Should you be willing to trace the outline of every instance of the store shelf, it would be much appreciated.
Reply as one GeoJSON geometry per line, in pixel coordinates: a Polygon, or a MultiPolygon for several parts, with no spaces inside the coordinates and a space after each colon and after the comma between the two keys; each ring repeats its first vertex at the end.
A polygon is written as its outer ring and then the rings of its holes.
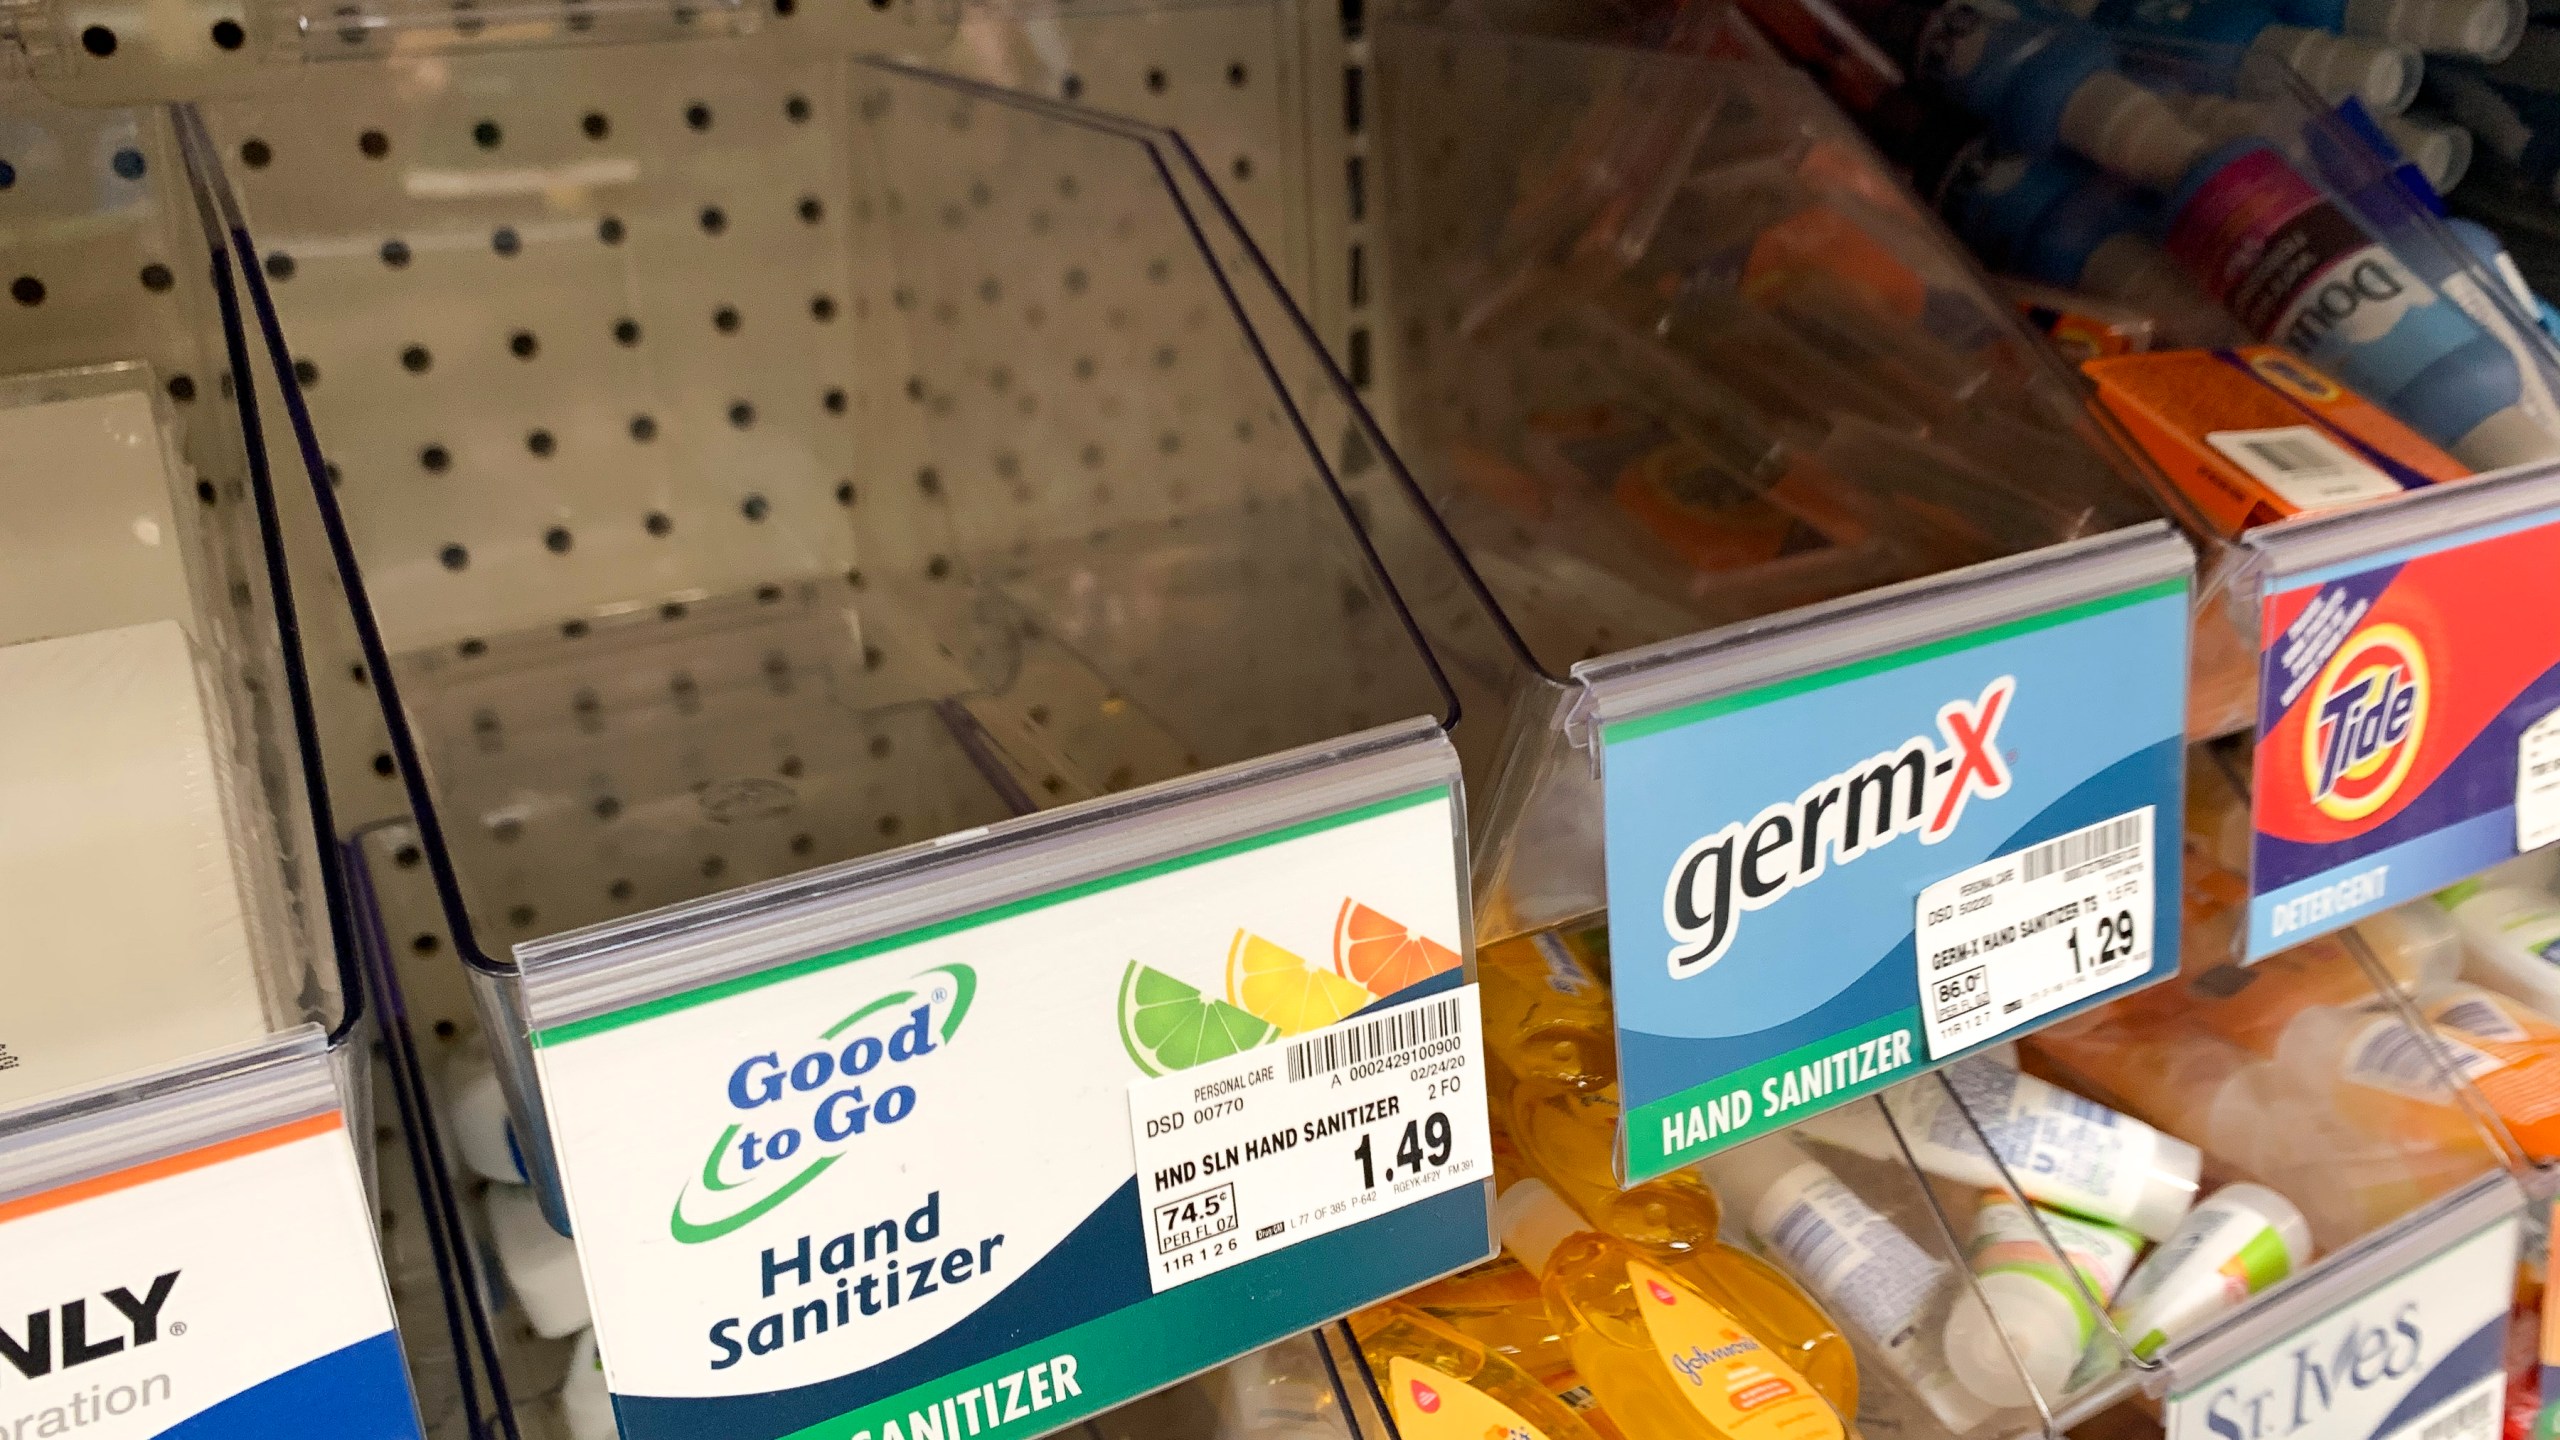
{"type": "MultiPolygon", "coordinates": [[[[2185,699],[2188,551],[2167,529],[2048,358],[1980,289],[1965,261],[1921,214],[1892,209],[1889,173],[1798,75],[1758,60],[1688,56],[1395,18],[1372,38],[1399,411],[1370,485],[1412,484],[1429,497],[1471,567],[1464,583],[1405,582],[1453,673],[1491,675],[1519,699],[1500,762],[1470,787],[1479,816],[1478,921],[1489,939],[1608,917],[1612,949],[1647,957],[1619,969],[1631,1179],[1677,1164],[2175,968],[2168,941],[2081,994],[2012,995],[1979,967],[1925,978],[1915,950],[1921,892],[1993,856],[2150,808],[2165,835],[2185,699]],[[1847,780],[1909,751],[1936,828],[1898,851],[1845,831],[1847,780]],[[1889,249],[1879,265],[1928,297],[1928,321],[1791,261],[1798,245],[1889,249]],[[1957,780],[1955,729],[1990,716],[2021,790],[1998,804],[1976,798],[1990,773],[1957,780]],[[1825,1072],[1812,1101],[1733,1108],[1799,1069],[1825,1072]],[[1741,892],[1735,873],[1744,844],[1807,858],[1741,892]],[[1943,1013],[1924,1023],[1923,987],[1954,982],[1943,1013]],[[1754,524],[1791,539],[1748,554],[1754,524]],[[2036,483],[2007,468],[2036,455],[2036,483]]],[[[1752,53],[1707,18],[1719,57],[1752,53]]],[[[2154,890],[2142,933],[2171,934],[2154,890]]]]}
{"type": "MultiPolygon", "coordinates": [[[[1300,336],[1259,334],[1239,293],[1269,280],[1222,270],[1198,236],[1229,222],[1168,173],[1168,137],[882,63],[820,64],[771,125],[798,145],[800,168],[598,182],[567,219],[554,192],[488,184],[412,215],[387,266],[371,200],[323,188],[252,189],[227,220],[243,250],[269,256],[252,288],[281,370],[310,331],[335,355],[380,334],[340,288],[386,286],[421,339],[302,374],[289,397],[338,578],[355,604],[419,838],[507,1089],[525,1164],[563,1233],[574,1226],[625,1433],[781,1432],[848,1413],[942,1404],[919,1384],[1051,1346],[1067,1422],[1484,1255],[1481,1140],[1438,1182],[1366,1220],[1180,1288],[1198,1255],[1122,1259],[1129,1083],[1369,1006],[1402,1005],[1373,1026],[1455,1024],[1468,928],[1452,694],[1273,371],[1300,336]],[[843,1190],[838,1207],[898,1204],[914,1235],[990,1232],[961,1274],[1105,1264],[1074,1305],[952,1337],[964,1351],[903,1365],[883,1328],[826,1358],[777,1358],[781,1330],[734,1281],[789,1222],[754,1227],[858,1144],[894,1185],[843,1190]],[[762,1116],[729,1040],[650,1027],[781,1026],[855,1075],[987,1036],[931,1090],[879,1080],[762,1116]],[[444,389],[434,372],[468,332],[572,388],[539,413],[444,389]],[[1054,1189],[996,1197],[953,1136],[1018,1126],[1054,1189]],[[693,314],[696,245],[777,257],[693,314]],[[619,1131],[636,1117],[660,1140],[691,1109],[712,1149],[647,1161],[619,1131]],[[465,278],[483,268],[530,281],[549,312],[512,315],[465,278]],[[649,1102],[604,1078],[636,1041],[649,1102]],[[1021,269],[1026,236],[1064,262],[1056,276],[1021,269]],[[854,1039],[841,1033],[889,1003],[916,1006],[854,1039]],[[738,1353],[700,1374],[706,1329],[738,1353]],[[812,261],[830,268],[814,297],[789,273],[812,261]],[[654,465],[635,512],[633,457],[654,465]]],[[[697,99],[668,118],[698,134],[766,80],[753,51],[693,42],[557,57],[633,106],[678,81],[697,99]]],[[[432,96],[384,123],[392,154],[433,149],[450,120],[432,96]]],[[[533,71],[503,56],[452,60],[500,85],[533,71]]],[[[214,112],[224,150],[256,116],[214,112]]]]}

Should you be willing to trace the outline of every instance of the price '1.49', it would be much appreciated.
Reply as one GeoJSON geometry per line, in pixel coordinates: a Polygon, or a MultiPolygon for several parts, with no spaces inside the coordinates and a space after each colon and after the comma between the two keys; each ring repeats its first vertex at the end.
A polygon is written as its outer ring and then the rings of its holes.
{"type": "Polygon", "coordinates": [[[1352,1154],[1362,1168],[1364,1190],[1374,1189],[1383,1181],[1392,1181],[1400,1175],[1411,1176],[1446,1164],[1454,1146],[1452,1126],[1445,1112],[1435,1111],[1418,1121],[1407,1121],[1390,1164],[1381,1170],[1376,1166],[1372,1135],[1364,1132],[1352,1154]]]}

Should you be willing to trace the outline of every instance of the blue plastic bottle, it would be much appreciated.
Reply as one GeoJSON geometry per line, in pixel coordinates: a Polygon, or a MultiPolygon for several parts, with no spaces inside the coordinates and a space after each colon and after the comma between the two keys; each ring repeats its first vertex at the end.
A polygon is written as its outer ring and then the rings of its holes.
{"type": "Polygon", "coordinates": [[[2237,343],[2242,337],[2227,317],[2154,241],[2161,217],[2155,197],[2066,153],[2043,156],[1977,156],[1954,170],[1942,196],[1942,209],[1956,230],[1992,268],[2042,283],[2123,303],[2151,315],[2167,343],[2199,347],[2237,343]]]}
{"type": "Polygon", "coordinates": [[[2000,150],[2037,157],[2065,147],[2134,182],[2162,188],[2177,182],[2207,145],[2204,138],[2180,120],[2160,97],[2117,72],[2118,46],[2098,27],[2052,11],[2024,11],[2004,0],[1950,0],[1936,9],[1920,35],[1913,68],[1958,104],[1987,121],[2000,150]]]}
{"type": "Polygon", "coordinates": [[[2301,353],[2479,470],[2560,457],[2560,418],[2545,411],[2508,344],[2447,297],[2372,232],[2352,210],[2329,197],[2263,141],[2240,139],[2208,154],[2169,201],[2168,250],[2251,332],[2301,353]]]}

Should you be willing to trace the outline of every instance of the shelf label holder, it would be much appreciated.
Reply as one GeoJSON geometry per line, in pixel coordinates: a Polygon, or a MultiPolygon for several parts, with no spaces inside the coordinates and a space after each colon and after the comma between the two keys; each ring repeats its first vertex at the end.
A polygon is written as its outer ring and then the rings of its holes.
{"type": "Polygon", "coordinates": [[[1599,750],[1627,1181],[1642,1180],[1843,1103],[2175,971],[2192,552],[2156,522],[1859,597],[1771,624],[1753,624],[1577,668],[1599,750]]]}
{"type": "Polygon", "coordinates": [[[696,919],[646,920],[520,950],[532,1043],[620,1426],[627,1437],[948,1434],[953,1423],[995,1435],[1044,1433],[1488,1256],[1493,1247],[1480,1037],[1471,1008],[1466,870],[1455,752],[1437,725],[1414,721],[1347,745],[1258,763],[707,901],[696,919]],[[1432,1126],[1426,1113],[1470,1105],[1474,1126],[1432,1126]],[[1203,1083],[1168,1098],[1168,1081],[1196,1068],[1203,1083]],[[1239,1136],[1237,1110],[1270,1123],[1239,1136]]]}
{"type": "Polygon", "coordinates": [[[329,1432],[417,1440],[422,1434],[374,1235],[374,1219],[329,1051],[316,1025],[146,1085],[105,1105],[70,1104],[0,1141],[0,1273],[10,1286],[0,1358],[25,1433],[64,1433],[94,1425],[213,1435],[283,1433],[324,1421],[329,1432]]]}
{"type": "Polygon", "coordinates": [[[2253,531],[2247,540],[2258,581],[2260,680],[2251,800],[2251,896],[2244,958],[2252,962],[2453,883],[2519,853],[2519,798],[2531,821],[2541,802],[2519,760],[2560,702],[2560,468],[2546,467],[2437,486],[2380,506],[2301,518],[2253,531]]]}
{"type": "Polygon", "coordinates": [[[2424,1435],[2441,1440],[2496,1440],[2505,1422],[2505,1340],[2522,1220],[2522,1193],[2504,1175],[2489,1175],[2406,1227],[2396,1227],[2327,1262],[2299,1282],[2172,1354],[2166,1377],[2166,1440],[2276,1440],[2299,1433],[2358,1440],[2424,1435]]]}

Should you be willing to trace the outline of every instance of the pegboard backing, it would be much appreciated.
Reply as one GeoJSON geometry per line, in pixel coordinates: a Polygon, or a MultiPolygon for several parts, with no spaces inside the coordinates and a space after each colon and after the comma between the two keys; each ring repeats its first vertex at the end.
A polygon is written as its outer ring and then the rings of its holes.
{"type": "MultiPolygon", "coordinates": [[[[483,54],[324,70],[290,104],[226,103],[208,114],[242,191],[331,473],[427,746],[489,942],[497,945],[1435,709],[1437,704],[1210,272],[1138,143],[986,98],[786,53],[771,33],[742,41],[483,54]],[[1233,645],[1194,657],[1202,633],[1233,645]]],[[[1294,32],[1271,11],[1211,8],[1084,20],[965,17],[953,46],[1024,84],[1045,54],[1061,91],[1090,95],[1108,27],[1224,37],[1216,67],[1147,67],[1121,78],[1164,108],[1187,85],[1257,138],[1215,148],[1231,186],[1303,175],[1294,32]]],[[[396,799],[369,729],[338,764],[396,799]]],[[[1237,208],[1286,233],[1286,182],[1237,208]]]]}

